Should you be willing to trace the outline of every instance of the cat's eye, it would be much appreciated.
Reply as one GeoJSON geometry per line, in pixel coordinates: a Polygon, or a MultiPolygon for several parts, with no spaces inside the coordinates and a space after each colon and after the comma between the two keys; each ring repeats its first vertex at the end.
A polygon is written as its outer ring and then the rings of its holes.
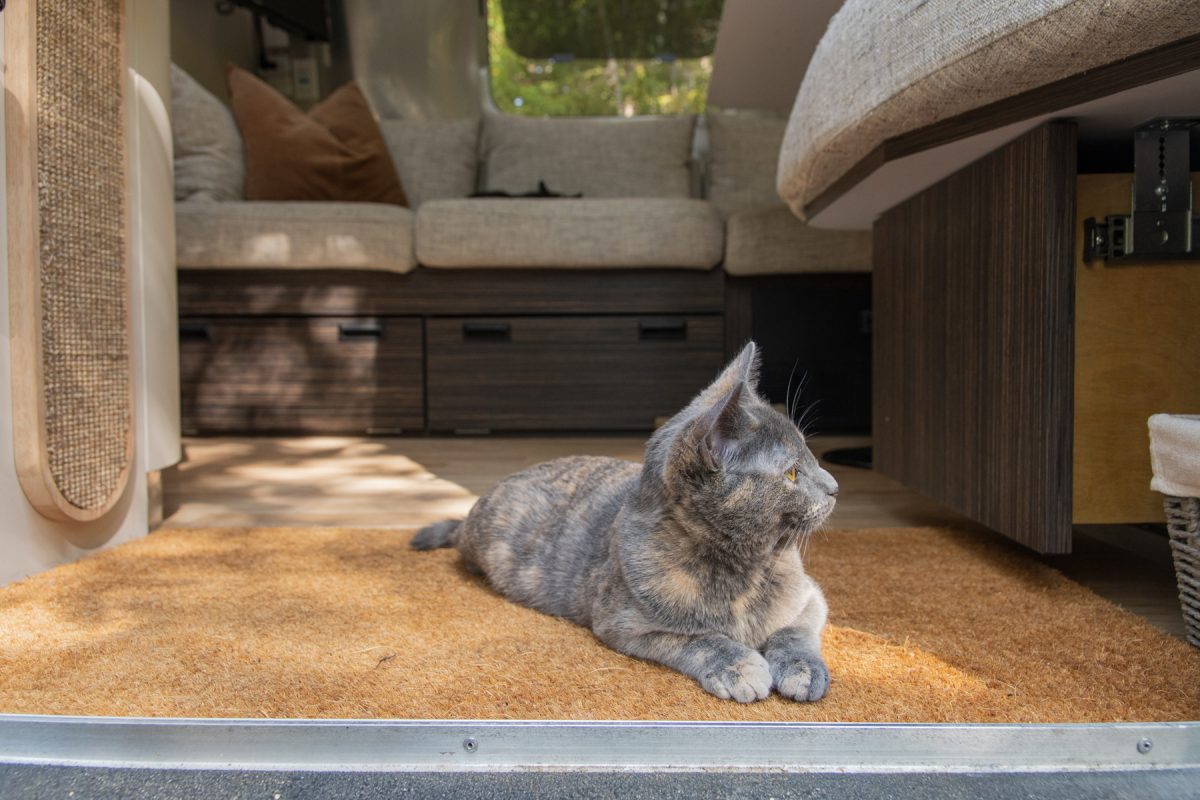
{"type": "Polygon", "coordinates": [[[797,470],[793,467],[787,470],[784,474],[785,478],[791,482],[795,482],[797,475],[797,470]]]}

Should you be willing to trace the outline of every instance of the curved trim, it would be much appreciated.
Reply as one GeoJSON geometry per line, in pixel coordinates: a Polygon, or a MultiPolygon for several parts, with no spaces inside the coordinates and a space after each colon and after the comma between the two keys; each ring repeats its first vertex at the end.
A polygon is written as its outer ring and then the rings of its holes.
{"type": "MultiPolygon", "coordinates": [[[[14,460],[20,485],[31,505],[42,515],[56,521],[88,522],[103,517],[117,505],[128,488],[134,460],[135,421],[132,416],[124,447],[125,463],[107,500],[97,508],[81,508],[64,497],[48,467],[42,347],[42,320],[38,194],[36,174],[37,133],[36,116],[36,0],[10,5],[5,14],[4,37],[5,69],[6,173],[7,237],[11,356],[10,379],[12,384],[14,460]]],[[[126,107],[127,93],[125,36],[121,35],[121,107],[126,107]]],[[[85,547],[99,544],[86,532],[69,530],[65,535],[70,543],[85,547]]],[[[127,178],[123,194],[125,226],[128,232],[130,220],[130,183],[127,178]]],[[[127,234],[125,247],[126,281],[131,280],[130,240],[127,234]]],[[[133,352],[131,318],[126,319],[126,336],[132,358],[133,352]]],[[[128,408],[134,410],[134,381],[129,381],[128,408]]],[[[122,29],[125,25],[124,0],[118,0],[122,29]]],[[[130,154],[125,147],[126,178],[129,174],[130,154]]]]}

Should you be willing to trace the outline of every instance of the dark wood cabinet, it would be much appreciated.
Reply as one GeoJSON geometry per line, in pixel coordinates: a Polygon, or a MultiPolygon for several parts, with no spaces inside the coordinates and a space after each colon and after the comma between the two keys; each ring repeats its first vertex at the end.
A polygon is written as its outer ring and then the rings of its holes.
{"type": "Polygon", "coordinates": [[[1071,545],[1071,481],[1074,241],[1076,140],[1074,125],[1057,123],[1042,126],[888,211],[875,223],[874,308],[874,451],[879,471],[1042,553],[1068,552],[1071,545]]]}
{"type": "Polygon", "coordinates": [[[718,372],[723,362],[724,274],[719,270],[525,270],[507,269],[435,270],[422,268],[403,275],[362,270],[184,270],[179,277],[184,429],[192,433],[413,433],[460,430],[538,430],[651,431],[657,418],[675,413],[718,372]]]}
{"type": "Polygon", "coordinates": [[[480,317],[432,318],[427,321],[427,364],[429,423],[430,430],[649,430],[657,418],[674,414],[715,376],[723,362],[723,331],[721,315],[663,316],[618,315],[612,316],[480,317]]]}
{"type": "Polygon", "coordinates": [[[183,429],[189,433],[255,433],[268,432],[385,433],[424,429],[422,347],[422,320],[414,318],[382,317],[183,317],[180,324],[183,429]]]}

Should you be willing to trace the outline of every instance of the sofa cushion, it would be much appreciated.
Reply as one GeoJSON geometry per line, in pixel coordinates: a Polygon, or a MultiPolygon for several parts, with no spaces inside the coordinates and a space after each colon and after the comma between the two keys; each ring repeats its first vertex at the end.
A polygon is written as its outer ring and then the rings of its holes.
{"type": "Polygon", "coordinates": [[[346,83],[306,112],[266,82],[243,69],[230,65],[227,74],[233,111],[245,144],[246,175],[244,196],[251,201],[304,201],[371,202],[408,205],[395,170],[371,108],[355,82],[346,83]]]}
{"type": "Polygon", "coordinates": [[[179,201],[233,201],[242,199],[244,178],[243,142],[230,109],[179,67],[171,64],[171,119],[174,156],[175,199],[179,201]]]}
{"type": "Polygon", "coordinates": [[[494,113],[485,116],[482,137],[483,189],[519,194],[536,190],[541,180],[553,191],[566,194],[582,193],[585,198],[638,197],[685,198],[691,195],[691,150],[694,116],[626,118],[527,118],[494,113]]]}
{"type": "Polygon", "coordinates": [[[825,230],[813,228],[798,220],[785,205],[775,205],[737,211],[727,219],[724,269],[728,274],[741,276],[789,273],[865,272],[871,269],[871,232],[825,230]]]}
{"type": "Polygon", "coordinates": [[[706,164],[706,197],[726,216],[745,209],[781,204],[775,183],[779,152],[787,121],[784,117],[754,112],[710,111],[706,116],[709,146],[706,164]]]}
{"type": "Polygon", "coordinates": [[[239,202],[235,203],[181,203],[176,206],[177,261],[180,268],[360,268],[405,273],[416,267],[413,252],[413,211],[390,204],[303,202],[239,202]]]}
{"type": "Polygon", "coordinates": [[[404,120],[380,120],[380,127],[412,208],[430,200],[466,197],[476,190],[477,181],[479,121],[476,117],[453,120],[412,121],[404,120]]]}
{"type": "Polygon", "coordinates": [[[650,199],[488,199],[443,200],[423,204],[416,216],[416,250],[419,263],[432,267],[494,267],[609,268],[661,267],[707,269],[717,264],[722,258],[724,225],[717,210],[703,200],[656,198],[650,199]]]}
{"type": "Polygon", "coordinates": [[[779,192],[798,214],[851,168],[888,139],[1092,69],[1200,33],[1200,4],[1192,0],[1042,0],[1033,3],[1004,0],[933,0],[926,2],[881,3],[876,0],[847,0],[832,19],[814,54],[797,96],[783,144],[777,180],[779,192]]]}

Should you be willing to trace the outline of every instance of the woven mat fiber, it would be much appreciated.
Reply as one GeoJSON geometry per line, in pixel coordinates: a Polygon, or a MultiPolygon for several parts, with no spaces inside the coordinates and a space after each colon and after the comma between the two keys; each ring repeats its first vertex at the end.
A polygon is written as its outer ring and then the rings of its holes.
{"type": "Polygon", "coordinates": [[[808,549],[809,569],[824,587],[832,610],[824,645],[833,680],[827,699],[811,705],[772,699],[745,706],[707,696],[692,680],[670,670],[620,655],[599,644],[586,629],[508,603],[459,566],[454,551],[419,553],[406,549],[411,531],[320,529],[183,529],[161,532],[0,589],[0,712],[138,716],[313,718],[517,718],[935,722],[1131,721],[1200,719],[1200,653],[999,540],[937,529],[866,530],[823,533],[808,549]]]}

